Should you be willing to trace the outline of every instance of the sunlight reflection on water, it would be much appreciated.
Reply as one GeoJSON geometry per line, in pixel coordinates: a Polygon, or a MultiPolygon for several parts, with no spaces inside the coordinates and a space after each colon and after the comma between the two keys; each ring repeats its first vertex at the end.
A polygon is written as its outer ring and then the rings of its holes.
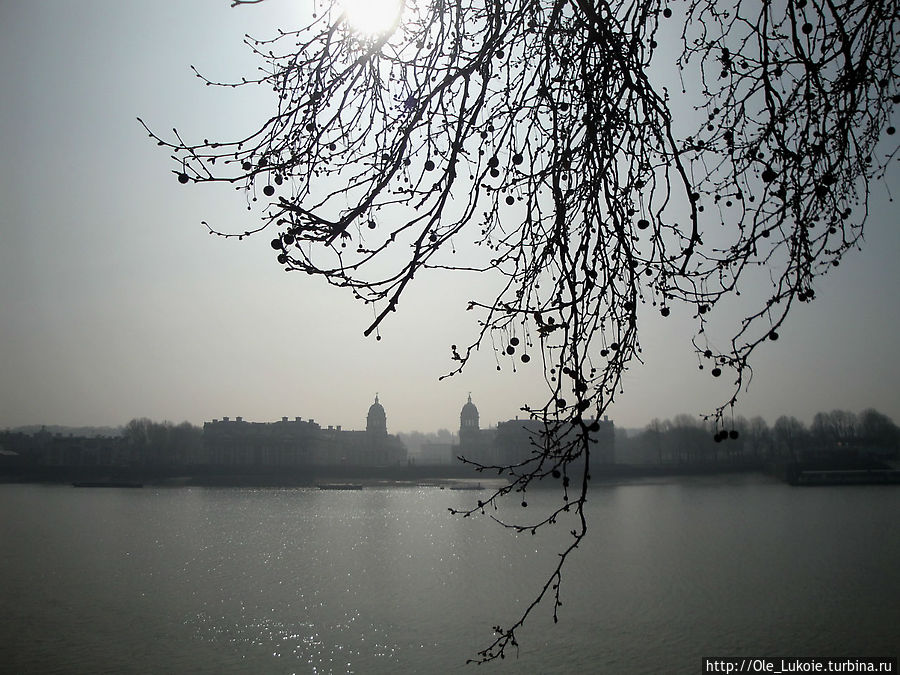
{"type": "MultiPolygon", "coordinates": [[[[446,507],[470,504],[474,494],[425,488],[368,489],[360,491],[202,489],[82,490],[61,487],[0,485],[0,579],[0,598],[7,617],[0,625],[0,662],[13,671],[218,672],[465,672],[465,660],[490,642],[490,626],[512,620],[545,578],[568,528],[536,535],[505,532],[485,518],[451,518],[446,507]]],[[[892,598],[900,597],[900,523],[900,490],[889,488],[794,489],[760,479],[741,478],[598,487],[589,503],[590,537],[564,574],[560,624],[552,624],[549,607],[541,607],[520,635],[520,657],[489,669],[507,672],[693,672],[704,653],[890,654],[900,610],[892,598]]],[[[547,507],[559,497],[550,492],[530,495],[528,513],[547,507]]],[[[510,507],[499,513],[522,514],[510,507]]]]}

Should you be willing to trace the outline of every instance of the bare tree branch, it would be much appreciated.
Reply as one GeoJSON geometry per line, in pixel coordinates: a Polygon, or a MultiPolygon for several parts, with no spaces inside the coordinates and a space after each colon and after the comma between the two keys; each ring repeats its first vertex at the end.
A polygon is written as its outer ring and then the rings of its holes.
{"type": "MultiPolygon", "coordinates": [[[[452,347],[455,374],[488,336],[502,346],[501,357],[526,362],[540,353],[549,390],[547,403],[528,412],[545,425],[532,457],[521,465],[481,467],[509,475],[512,481],[469,515],[547,475],[563,481],[563,511],[573,510],[581,524],[534,603],[479,658],[501,657],[536,604],[552,590],[558,606],[562,565],[588,531],[583,512],[596,424],[622,388],[622,373],[640,356],[639,319],[651,306],[667,317],[674,305],[690,306],[698,323],[693,347],[714,378],[731,372],[734,393],[711,414],[718,440],[728,439],[727,416],[751,376],[750,357],[765,341],[772,341],[794,305],[816,299],[815,282],[861,241],[871,180],[880,178],[897,151],[889,118],[899,98],[897,32],[900,0],[731,0],[697,0],[669,5],[657,0],[409,0],[390,31],[367,35],[339,3],[325,5],[305,28],[246,43],[263,62],[257,77],[220,85],[262,86],[278,95],[275,113],[253,134],[239,141],[188,143],[179,136],[150,135],[173,153],[180,182],[225,182],[237,186],[260,211],[261,226],[238,237],[269,229],[279,265],[322,277],[377,308],[365,335],[378,331],[421,269],[485,270],[503,279],[497,295],[473,299],[469,307],[480,315],[478,339],[461,352],[452,347]],[[769,287],[733,329],[727,348],[716,347],[705,329],[721,303],[752,303],[740,291],[755,288],[762,277],[769,287]],[[673,95],[658,74],[666,59],[656,40],[678,31],[682,96],[673,95]],[[450,253],[457,242],[476,245],[484,254],[458,264],[450,253]],[[568,475],[575,472],[580,487],[570,501],[568,475]]],[[[528,527],[534,529],[555,521],[560,509],[528,527]]]]}

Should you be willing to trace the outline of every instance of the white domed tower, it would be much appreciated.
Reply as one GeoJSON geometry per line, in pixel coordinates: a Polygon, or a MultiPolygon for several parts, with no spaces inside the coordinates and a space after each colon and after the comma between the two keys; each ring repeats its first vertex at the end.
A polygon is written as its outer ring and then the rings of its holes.
{"type": "Polygon", "coordinates": [[[476,406],[472,403],[471,394],[469,394],[467,403],[462,408],[460,415],[460,422],[459,437],[461,446],[465,446],[477,442],[480,431],[479,422],[479,414],[476,406]]]}
{"type": "Polygon", "coordinates": [[[370,406],[367,417],[366,430],[368,434],[379,436],[387,436],[386,417],[385,410],[379,402],[378,395],[376,394],[374,403],[370,406]]]}

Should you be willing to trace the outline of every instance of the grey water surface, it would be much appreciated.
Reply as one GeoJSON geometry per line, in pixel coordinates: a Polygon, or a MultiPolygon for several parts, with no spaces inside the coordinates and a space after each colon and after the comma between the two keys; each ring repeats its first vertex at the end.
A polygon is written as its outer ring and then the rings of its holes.
{"type": "MultiPolygon", "coordinates": [[[[480,493],[424,487],[369,488],[359,491],[211,488],[78,489],[66,486],[0,484],[0,671],[14,673],[222,673],[414,673],[473,672],[464,662],[492,641],[491,626],[509,624],[533,598],[551,571],[572,522],[536,535],[507,531],[487,517],[450,516],[448,508],[475,504],[480,493]]],[[[551,603],[542,604],[519,634],[520,651],[478,671],[537,673],[698,673],[702,656],[897,656],[900,632],[900,490],[896,487],[793,488],[758,476],[723,476],[595,486],[587,508],[590,532],[563,572],[560,622],[553,624],[551,603]]],[[[542,491],[529,494],[527,509],[514,500],[493,515],[525,524],[561,502],[561,493],[542,491]]]]}

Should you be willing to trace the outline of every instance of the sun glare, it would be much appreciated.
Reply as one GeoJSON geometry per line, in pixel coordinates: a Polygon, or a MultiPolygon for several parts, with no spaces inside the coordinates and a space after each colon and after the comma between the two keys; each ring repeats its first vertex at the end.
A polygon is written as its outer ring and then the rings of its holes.
{"type": "Polygon", "coordinates": [[[342,0],[343,13],[348,24],[353,30],[369,37],[376,37],[393,31],[398,23],[403,6],[403,0],[342,0]]]}

